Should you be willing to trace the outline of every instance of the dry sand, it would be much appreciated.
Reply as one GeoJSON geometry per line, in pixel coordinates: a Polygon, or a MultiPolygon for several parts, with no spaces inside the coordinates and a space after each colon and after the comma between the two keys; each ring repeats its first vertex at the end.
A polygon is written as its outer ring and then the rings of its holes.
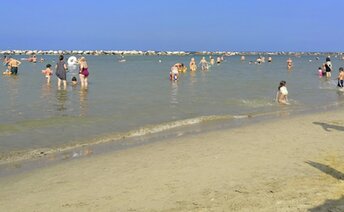
{"type": "Polygon", "coordinates": [[[344,110],[334,112],[282,119],[229,130],[216,131],[204,134],[172,139],[167,141],[133,148],[119,152],[115,152],[62,163],[16,176],[0,179],[0,211],[344,211],[344,110]]]}

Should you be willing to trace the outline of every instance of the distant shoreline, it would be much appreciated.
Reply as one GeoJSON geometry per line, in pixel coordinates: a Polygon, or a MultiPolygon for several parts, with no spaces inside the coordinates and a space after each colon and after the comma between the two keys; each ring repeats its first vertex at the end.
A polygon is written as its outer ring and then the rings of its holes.
{"type": "Polygon", "coordinates": [[[269,51],[263,52],[255,51],[249,52],[227,51],[155,51],[125,50],[0,50],[0,55],[58,55],[62,54],[67,55],[134,55],[132,56],[140,55],[144,55],[171,56],[175,55],[179,56],[190,55],[223,55],[227,56],[246,55],[269,55],[274,56],[283,55],[298,56],[305,55],[309,56],[332,55],[344,55],[344,52],[284,52],[286,51],[270,52],[269,51]]]}

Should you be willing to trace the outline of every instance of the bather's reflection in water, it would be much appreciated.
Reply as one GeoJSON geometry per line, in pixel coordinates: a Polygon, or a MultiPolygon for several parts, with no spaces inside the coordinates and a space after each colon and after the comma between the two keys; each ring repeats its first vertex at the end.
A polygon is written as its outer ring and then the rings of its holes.
{"type": "Polygon", "coordinates": [[[57,111],[61,111],[59,112],[65,111],[67,110],[66,103],[68,99],[68,95],[67,90],[63,89],[58,89],[56,92],[56,101],[57,111]]]}
{"type": "Polygon", "coordinates": [[[79,94],[80,106],[80,116],[87,116],[88,114],[88,89],[84,88],[80,88],[79,94]]]}
{"type": "Polygon", "coordinates": [[[42,84],[41,92],[42,90],[41,97],[42,99],[46,99],[50,97],[51,95],[51,93],[52,89],[50,84],[47,84],[46,83],[42,84]]]}

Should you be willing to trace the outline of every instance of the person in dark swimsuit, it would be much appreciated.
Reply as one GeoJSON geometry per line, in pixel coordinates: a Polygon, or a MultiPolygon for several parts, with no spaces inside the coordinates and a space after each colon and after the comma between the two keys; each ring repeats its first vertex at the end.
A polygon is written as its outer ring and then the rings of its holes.
{"type": "Polygon", "coordinates": [[[67,67],[64,61],[64,56],[62,55],[59,56],[59,61],[56,65],[55,67],[56,69],[56,75],[58,78],[58,88],[62,87],[61,86],[61,82],[63,82],[64,89],[66,89],[67,85],[66,76],[67,67]]]}

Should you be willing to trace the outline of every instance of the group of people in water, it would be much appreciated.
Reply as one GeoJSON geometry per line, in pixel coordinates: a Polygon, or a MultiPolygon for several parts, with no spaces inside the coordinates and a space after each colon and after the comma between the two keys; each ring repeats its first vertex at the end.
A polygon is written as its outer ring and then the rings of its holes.
{"type": "MultiPolygon", "coordinates": [[[[57,76],[57,80],[58,88],[60,89],[62,84],[64,89],[66,89],[67,85],[67,77],[68,65],[65,63],[63,54],[62,56],[61,54],[57,63],[55,66],[55,75],[57,76]]],[[[89,77],[88,65],[85,57],[81,57],[76,61],[73,63],[78,66],[78,73],[80,81],[81,87],[83,88],[87,88],[88,86],[88,75],[89,77]]],[[[8,68],[7,69],[7,70],[3,72],[3,75],[17,75],[18,73],[19,66],[22,64],[20,60],[15,59],[10,56],[4,56],[3,61],[3,65],[8,68]]],[[[41,71],[42,73],[45,77],[47,81],[47,84],[50,84],[52,75],[53,75],[52,65],[48,63],[45,67],[45,69],[41,71]]],[[[77,79],[74,75],[71,80],[73,85],[77,85],[77,79]]],[[[31,62],[35,62],[32,60],[27,60],[27,61],[31,62]]]]}
{"type": "MultiPolygon", "coordinates": [[[[323,63],[321,67],[318,68],[318,73],[319,77],[327,77],[325,78],[330,79],[332,75],[331,73],[333,72],[333,68],[330,57],[327,57],[325,63],[323,63]]],[[[340,88],[344,88],[344,82],[343,84],[344,78],[344,71],[343,67],[340,67],[339,69],[339,73],[337,79],[337,86],[340,88]]]]}
{"type": "MultiPolygon", "coordinates": [[[[67,77],[68,65],[65,63],[63,55],[60,55],[57,63],[55,66],[55,73],[57,77],[57,84],[60,89],[62,84],[65,90],[67,86],[67,77]]],[[[189,65],[190,71],[195,72],[199,66],[203,71],[207,70],[216,63],[219,64],[224,60],[223,56],[217,58],[215,63],[214,57],[210,56],[209,63],[203,55],[198,65],[195,60],[195,58],[191,58],[189,65]]],[[[74,64],[78,66],[78,71],[80,83],[82,88],[87,88],[88,84],[88,75],[89,77],[88,65],[85,57],[81,57],[76,60],[74,64]]],[[[3,60],[3,64],[7,67],[7,70],[3,72],[3,75],[17,75],[19,67],[22,63],[22,62],[9,56],[4,56],[3,60]]],[[[281,81],[278,87],[278,91],[276,95],[276,101],[282,104],[289,104],[287,96],[288,96],[288,92],[285,81],[281,81]]],[[[319,76],[322,77],[331,78],[331,73],[333,70],[333,68],[330,57],[327,57],[325,63],[322,64],[322,67],[319,67],[318,72],[319,76]]],[[[186,72],[188,68],[182,63],[175,63],[171,68],[170,75],[170,79],[174,81],[178,80],[179,74],[186,72]]],[[[46,78],[48,85],[51,81],[51,76],[53,75],[52,64],[47,64],[45,69],[41,72],[46,78]]],[[[343,66],[339,68],[338,82],[337,86],[344,89],[344,71],[343,66]]],[[[293,66],[293,62],[290,57],[287,61],[287,67],[289,71],[293,66]]],[[[259,64],[265,62],[265,58],[259,57],[255,63],[259,64]]],[[[77,80],[75,76],[73,76],[71,81],[73,85],[77,85],[77,80]]],[[[27,61],[35,63],[37,58],[33,57],[27,61]]],[[[241,56],[241,61],[245,61],[245,56],[241,56]]],[[[272,58],[268,57],[268,62],[272,62],[272,58]]]]}
{"type": "MultiPolygon", "coordinates": [[[[265,63],[265,58],[264,56],[260,56],[255,60],[257,61],[252,62],[254,61],[249,61],[249,64],[260,64],[265,63]]],[[[246,60],[245,56],[243,54],[240,59],[242,62],[246,60]]],[[[268,58],[268,63],[271,63],[272,62],[272,58],[270,55],[268,58]]]]}
{"type": "MultiPolygon", "coordinates": [[[[191,58],[189,66],[191,71],[196,71],[198,66],[203,70],[208,70],[210,66],[216,64],[214,59],[211,55],[209,63],[203,56],[198,65],[195,60],[195,58],[191,58]]],[[[288,91],[286,85],[286,81],[281,81],[278,87],[278,91],[275,98],[277,103],[284,104],[289,104],[288,97],[288,91]]],[[[322,67],[319,67],[319,76],[326,76],[327,78],[331,78],[331,73],[333,70],[333,68],[330,57],[327,57],[325,63],[323,63],[322,67]]],[[[183,63],[177,63],[171,67],[170,75],[170,79],[174,81],[178,79],[179,73],[187,71],[187,67],[183,63]]],[[[344,71],[343,66],[339,68],[338,82],[337,86],[344,89],[344,71]]],[[[286,62],[287,64],[287,69],[290,70],[293,68],[293,60],[289,57],[286,62]]],[[[254,63],[258,64],[265,63],[265,57],[259,56],[254,63]]],[[[217,57],[216,63],[220,64],[223,60],[223,56],[221,57],[217,57]]],[[[272,61],[272,56],[268,56],[268,62],[271,63],[272,61]]],[[[241,56],[240,60],[243,61],[246,59],[245,56],[241,56]]],[[[249,64],[253,63],[251,60],[249,64]]]]}
{"type": "MultiPolygon", "coordinates": [[[[321,67],[318,68],[318,71],[319,77],[325,77],[328,79],[332,78],[331,77],[331,73],[333,70],[333,68],[330,57],[326,57],[325,63],[323,63],[321,67]]],[[[283,104],[289,104],[287,96],[288,95],[288,91],[286,87],[286,83],[285,81],[281,81],[278,87],[278,93],[277,91],[276,101],[283,104]]],[[[337,78],[338,82],[337,83],[337,87],[339,87],[339,89],[344,89],[344,68],[342,67],[339,68],[339,73],[337,78]]],[[[293,61],[289,58],[287,61],[287,65],[288,69],[291,69],[293,65],[292,62],[293,61]]]]}
{"type": "MultiPolygon", "coordinates": [[[[210,56],[209,57],[209,63],[204,56],[203,56],[198,65],[197,64],[195,60],[195,58],[191,58],[189,65],[190,71],[192,72],[196,71],[198,66],[200,67],[202,71],[206,71],[207,70],[213,65],[215,65],[215,61],[214,57],[210,56]]],[[[184,73],[187,71],[187,67],[182,63],[176,63],[171,67],[170,74],[170,80],[174,81],[177,80],[178,80],[179,74],[180,73],[184,73]]],[[[219,64],[224,61],[224,56],[218,56],[216,60],[216,63],[219,64]]]]}

